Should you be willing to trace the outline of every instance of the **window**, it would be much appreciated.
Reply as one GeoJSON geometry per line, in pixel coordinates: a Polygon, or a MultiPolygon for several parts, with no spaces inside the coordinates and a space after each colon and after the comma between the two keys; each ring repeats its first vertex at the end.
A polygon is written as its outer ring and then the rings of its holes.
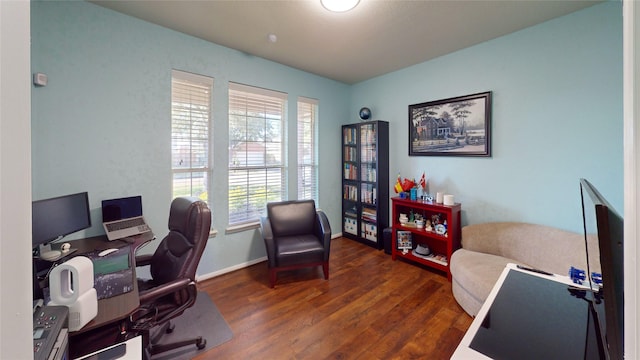
{"type": "Polygon", "coordinates": [[[316,148],[317,140],[316,136],[317,100],[304,98],[299,98],[297,105],[298,112],[297,133],[298,157],[298,199],[313,199],[317,202],[317,157],[316,148]]]}
{"type": "Polygon", "coordinates": [[[213,83],[212,78],[174,70],[172,74],[171,107],[171,137],[172,197],[187,196],[195,196],[208,203],[209,199],[208,195],[210,174],[209,148],[210,144],[211,108],[211,98],[213,83]]]}
{"type": "Polygon", "coordinates": [[[285,176],[286,172],[285,163],[284,118],[287,95],[283,93],[234,83],[230,83],[229,92],[229,224],[234,225],[256,221],[265,211],[267,202],[280,201],[286,198],[285,176]]]}

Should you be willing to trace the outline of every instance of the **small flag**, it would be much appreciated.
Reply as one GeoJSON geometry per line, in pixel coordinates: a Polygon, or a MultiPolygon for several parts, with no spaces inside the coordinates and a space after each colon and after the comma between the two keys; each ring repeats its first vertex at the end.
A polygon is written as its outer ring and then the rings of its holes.
{"type": "Polygon", "coordinates": [[[401,183],[400,176],[399,174],[396,183],[394,187],[394,189],[396,193],[400,193],[403,192],[402,184],[401,183]]]}
{"type": "Polygon", "coordinates": [[[423,171],[423,173],[419,182],[419,183],[423,190],[426,190],[426,181],[425,174],[423,171]]]}

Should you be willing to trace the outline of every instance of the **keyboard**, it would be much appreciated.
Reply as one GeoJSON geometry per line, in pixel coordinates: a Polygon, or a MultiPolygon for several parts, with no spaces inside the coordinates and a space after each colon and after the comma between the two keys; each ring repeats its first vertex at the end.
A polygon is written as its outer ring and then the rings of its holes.
{"type": "MultiPolygon", "coordinates": [[[[133,218],[135,219],[130,219],[115,223],[105,225],[109,231],[114,231],[135,227],[144,226],[148,228],[146,224],[145,223],[143,218],[133,218]]],[[[147,230],[149,229],[145,229],[145,231],[147,230]]]]}

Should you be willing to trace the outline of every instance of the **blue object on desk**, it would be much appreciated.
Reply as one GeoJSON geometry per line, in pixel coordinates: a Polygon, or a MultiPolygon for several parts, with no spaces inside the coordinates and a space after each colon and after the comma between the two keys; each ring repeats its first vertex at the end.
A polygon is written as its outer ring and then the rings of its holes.
{"type": "Polygon", "coordinates": [[[412,188],[410,191],[410,199],[415,201],[416,199],[417,201],[417,188],[412,188]]]}

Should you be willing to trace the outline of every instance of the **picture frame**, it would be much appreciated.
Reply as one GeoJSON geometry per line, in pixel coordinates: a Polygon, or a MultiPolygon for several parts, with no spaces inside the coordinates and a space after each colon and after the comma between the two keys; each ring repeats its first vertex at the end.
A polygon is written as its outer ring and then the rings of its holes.
{"type": "Polygon", "coordinates": [[[402,250],[406,249],[411,250],[412,248],[412,235],[411,231],[406,231],[398,230],[397,233],[397,248],[398,250],[402,250]]]}
{"type": "Polygon", "coordinates": [[[409,105],[408,110],[409,131],[408,132],[409,156],[458,156],[491,157],[491,121],[492,93],[489,91],[480,93],[409,105]]]}

